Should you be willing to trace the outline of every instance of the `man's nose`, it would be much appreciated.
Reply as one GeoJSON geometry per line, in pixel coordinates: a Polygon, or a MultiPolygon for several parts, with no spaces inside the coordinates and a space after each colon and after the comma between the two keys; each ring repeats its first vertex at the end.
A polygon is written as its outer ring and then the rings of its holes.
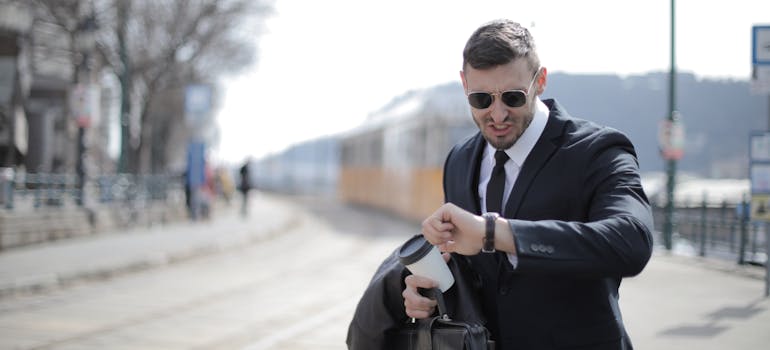
{"type": "Polygon", "coordinates": [[[505,104],[502,101],[501,96],[497,95],[494,99],[490,108],[490,115],[495,123],[502,123],[506,118],[508,114],[505,104]]]}

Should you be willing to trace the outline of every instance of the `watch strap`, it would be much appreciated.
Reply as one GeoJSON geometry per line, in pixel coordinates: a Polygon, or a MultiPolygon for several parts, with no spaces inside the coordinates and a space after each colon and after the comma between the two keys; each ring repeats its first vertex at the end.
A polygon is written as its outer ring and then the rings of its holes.
{"type": "Polygon", "coordinates": [[[482,216],[485,220],[485,235],[483,239],[483,243],[482,247],[481,252],[486,253],[495,253],[495,229],[496,221],[500,214],[492,212],[488,212],[483,214],[482,216]]]}

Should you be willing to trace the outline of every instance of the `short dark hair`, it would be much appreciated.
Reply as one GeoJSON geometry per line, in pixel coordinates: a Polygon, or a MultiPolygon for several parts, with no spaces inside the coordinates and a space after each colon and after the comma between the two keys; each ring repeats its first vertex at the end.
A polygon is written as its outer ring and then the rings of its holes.
{"type": "Polygon", "coordinates": [[[519,23],[505,19],[499,19],[487,23],[478,28],[469,38],[463,51],[463,69],[469,66],[475,69],[486,69],[505,64],[520,58],[526,59],[532,72],[540,68],[540,62],[535,47],[534,39],[528,30],[519,23]]]}

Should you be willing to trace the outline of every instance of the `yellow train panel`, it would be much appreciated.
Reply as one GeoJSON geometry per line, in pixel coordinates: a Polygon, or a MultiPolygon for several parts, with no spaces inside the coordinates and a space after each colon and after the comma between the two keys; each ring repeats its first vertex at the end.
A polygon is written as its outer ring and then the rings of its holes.
{"type": "Polygon", "coordinates": [[[410,220],[420,222],[434,211],[443,203],[442,172],[441,168],[397,169],[386,169],[375,167],[343,167],[340,174],[338,188],[341,199],[347,202],[374,207],[388,211],[410,220]]]}

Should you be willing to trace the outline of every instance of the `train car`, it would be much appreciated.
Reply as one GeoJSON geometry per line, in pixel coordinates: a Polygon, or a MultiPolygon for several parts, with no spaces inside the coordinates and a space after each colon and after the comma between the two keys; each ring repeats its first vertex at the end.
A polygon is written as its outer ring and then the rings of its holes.
{"type": "Polygon", "coordinates": [[[346,202],[369,206],[385,210],[411,220],[421,221],[443,203],[442,174],[443,163],[448,152],[454,144],[471,135],[477,130],[472,120],[461,84],[453,83],[412,91],[395,99],[381,110],[370,115],[362,125],[340,136],[341,164],[338,182],[338,196],[346,202]]]}
{"type": "Polygon", "coordinates": [[[254,183],[257,189],[282,193],[297,194],[332,195],[336,194],[338,174],[340,167],[339,141],[337,136],[326,136],[317,139],[305,141],[294,145],[279,153],[268,156],[256,161],[252,168],[254,183]]]}

